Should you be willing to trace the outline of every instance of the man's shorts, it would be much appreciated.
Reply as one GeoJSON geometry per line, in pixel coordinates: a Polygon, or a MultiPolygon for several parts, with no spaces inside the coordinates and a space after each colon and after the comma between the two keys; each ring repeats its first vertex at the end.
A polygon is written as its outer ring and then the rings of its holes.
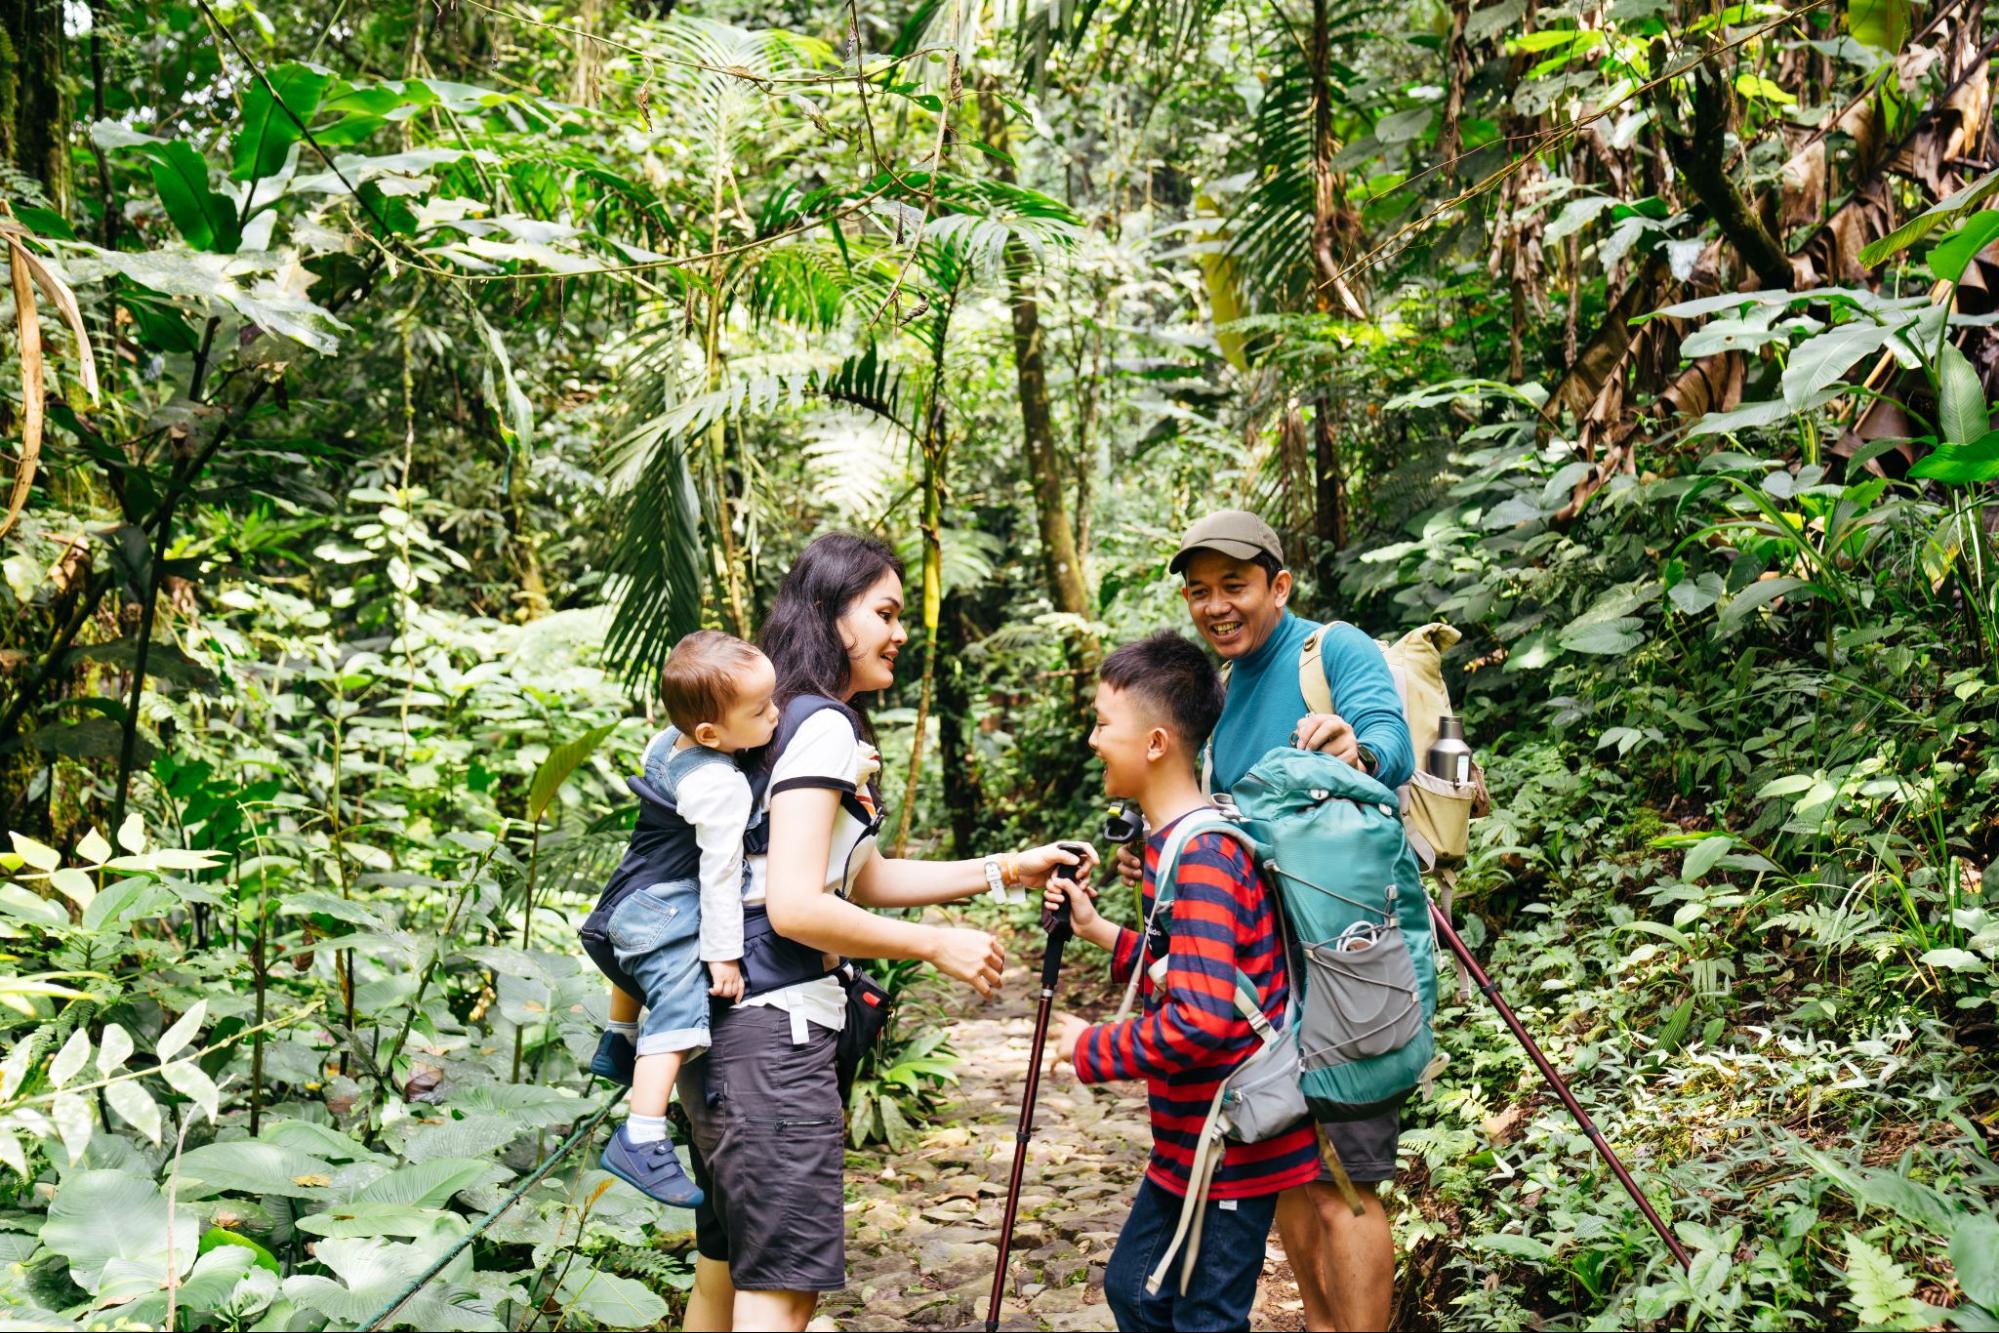
{"type": "MultiPolygon", "coordinates": [[[[1339,1156],[1342,1166],[1355,1184],[1371,1184],[1392,1180],[1396,1174],[1400,1107],[1366,1118],[1355,1120],[1320,1120],[1319,1124],[1339,1156]]],[[[1319,1181],[1332,1184],[1334,1178],[1322,1163],[1319,1181]]]]}

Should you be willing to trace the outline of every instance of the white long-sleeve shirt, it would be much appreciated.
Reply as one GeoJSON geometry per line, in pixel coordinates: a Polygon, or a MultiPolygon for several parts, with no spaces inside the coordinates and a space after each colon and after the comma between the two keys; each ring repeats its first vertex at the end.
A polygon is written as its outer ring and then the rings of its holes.
{"type": "MultiPolygon", "coordinates": [[[[733,761],[701,763],[679,779],[673,797],[677,811],[694,829],[699,850],[699,954],[703,962],[738,961],[743,955],[743,905],[747,883],[744,865],[744,836],[755,805],[748,780],[733,761]]],[[[661,771],[671,759],[680,733],[671,728],[654,738],[646,749],[644,763],[648,775],[661,771]]]]}

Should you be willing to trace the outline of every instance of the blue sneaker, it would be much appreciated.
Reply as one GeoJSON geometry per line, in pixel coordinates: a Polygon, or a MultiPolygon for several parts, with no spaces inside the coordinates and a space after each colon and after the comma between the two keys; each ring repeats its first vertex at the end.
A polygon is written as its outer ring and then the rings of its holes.
{"type": "Polygon", "coordinates": [[[703,1202],[706,1195],[686,1173],[679,1160],[670,1136],[648,1144],[635,1144],[629,1139],[627,1127],[621,1126],[611,1138],[599,1159],[602,1169],[632,1185],[650,1198],[673,1206],[691,1208],[703,1202]]]}
{"type": "Polygon", "coordinates": [[[630,1038],[619,1032],[607,1029],[602,1035],[598,1047],[589,1064],[590,1072],[611,1082],[629,1087],[633,1081],[636,1056],[635,1046],[630,1038]]]}

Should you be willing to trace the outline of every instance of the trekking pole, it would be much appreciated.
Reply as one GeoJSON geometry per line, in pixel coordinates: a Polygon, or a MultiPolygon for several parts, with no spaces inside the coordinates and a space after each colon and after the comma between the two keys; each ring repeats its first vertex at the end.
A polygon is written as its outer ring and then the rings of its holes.
{"type": "MultiPolygon", "coordinates": [[[[987,1333],[997,1333],[1010,1251],[1039,1084],[1043,1055],[1064,945],[1072,936],[1070,899],[1066,895],[1056,908],[1043,911],[1041,923],[1047,934],[1042,963],[1041,985],[1022,1108],[1015,1136],[1015,1146],[998,1247],[998,1257],[985,1329],[987,1333]]],[[[1081,856],[1087,849],[1081,844],[1059,844],[1081,856]]],[[[1065,881],[1074,893],[1073,882],[1065,881]]]]}
{"type": "Polygon", "coordinates": [[[1498,992],[1497,988],[1458,935],[1446,914],[1432,901],[1427,902],[1434,925],[1482,993],[1492,1003],[1511,1032],[1542,1075],[1683,1269],[1690,1268],[1690,1257],[1665,1224],[1615,1152],[1524,1026],[1498,992]]]}

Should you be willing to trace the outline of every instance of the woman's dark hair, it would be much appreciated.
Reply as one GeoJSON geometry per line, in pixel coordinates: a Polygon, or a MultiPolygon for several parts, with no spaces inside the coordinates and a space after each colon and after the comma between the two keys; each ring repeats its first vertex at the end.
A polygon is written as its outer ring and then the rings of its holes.
{"type": "Polygon", "coordinates": [[[817,537],[804,548],[783,581],[759,634],[759,645],[774,665],[777,681],[774,701],[780,709],[800,695],[819,694],[838,700],[846,693],[850,678],[850,659],[837,625],[842,614],[887,572],[902,576],[904,567],[891,548],[875,538],[853,533],[835,532],[817,537]]]}

